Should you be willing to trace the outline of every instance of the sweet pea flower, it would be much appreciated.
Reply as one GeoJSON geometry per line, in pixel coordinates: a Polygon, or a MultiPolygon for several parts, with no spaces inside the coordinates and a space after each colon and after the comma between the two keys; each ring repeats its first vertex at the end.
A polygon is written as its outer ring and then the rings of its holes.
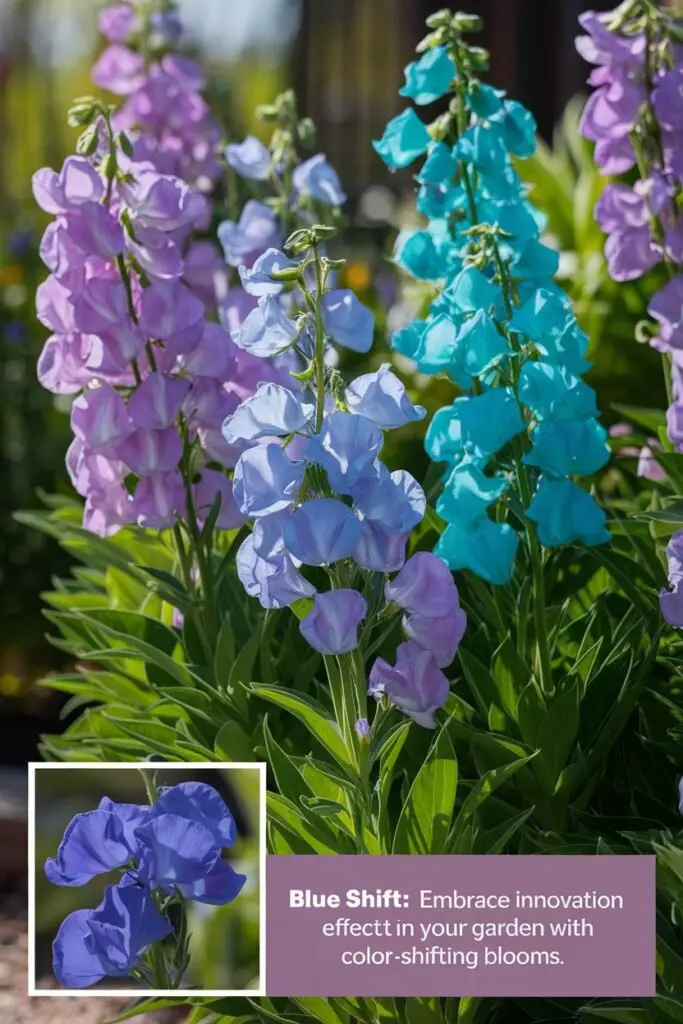
{"type": "Polygon", "coordinates": [[[244,207],[238,222],[226,221],[218,227],[218,236],[228,264],[236,267],[242,265],[250,267],[258,256],[270,248],[277,248],[281,238],[279,225],[275,213],[267,206],[254,200],[248,200],[244,207]]]}
{"type": "Polygon", "coordinates": [[[425,105],[435,102],[447,93],[452,82],[456,76],[456,71],[452,60],[444,47],[437,46],[428,50],[416,61],[408,65],[405,69],[405,86],[398,91],[400,95],[410,98],[418,105],[425,105]]]}
{"type": "Polygon", "coordinates": [[[272,273],[292,268],[297,266],[296,262],[288,258],[279,250],[275,248],[269,248],[255,260],[253,267],[249,269],[243,265],[238,268],[243,288],[249,294],[258,297],[266,295],[277,295],[283,290],[283,283],[276,280],[272,277],[272,273]]]}
{"type": "Polygon", "coordinates": [[[295,510],[285,525],[283,534],[286,547],[290,554],[304,564],[321,566],[328,565],[352,555],[361,538],[361,525],[351,509],[340,501],[330,498],[319,498],[307,502],[295,510]]]}
{"type": "Polygon", "coordinates": [[[323,154],[317,154],[296,166],[292,178],[293,185],[296,191],[302,195],[309,196],[316,201],[331,206],[342,206],[346,201],[347,197],[342,188],[338,175],[323,154]]]}
{"type": "Polygon", "coordinates": [[[420,156],[425,153],[431,140],[424,124],[415,113],[412,108],[408,108],[402,114],[398,115],[389,122],[381,139],[372,143],[375,150],[384,161],[390,169],[399,169],[407,166],[420,156]]]}
{"type": "Polygon", "coordinates": [[[600,509],[591,495],[569,480],[554,481],[541,476],[536,493],[527,512],[528,517],[537,524],[538,536],[542,543],[549,547],[573,543],[579,541],[588,546],[599,545],[610,538],[605,526],[605,513],[600,509]]]}
{"type": "Polygon", "coordinates": [[[358,643],[357,631],[360,623],[367,615],[367,602],[357,591],[349,589],[340,589],[322,593],[314,595],[312,610],[300,621],[300,631],[309,644],[323,655],[338,655],[350,652],[356,648],[358,643]]]}
{"type": "Polygon", "coordinates": [[[265,181],[271,174],[272,161],[270,151],[261,141],[254,136],[248,136],[240,143],[233,143],[228,145],[225,150],[226,161],[243,177],[254,180],[265,181]]]}
{"type": "Polygon", "coordinates": [[[375,320],[373,313],[359,301],[353,292],[347,289],[337,289],[324,294],[322,304],[322,319],[325,330],[335,343],[360,353],[367,353],[372,346],[375,320]]]}
{"type": "Polygon", "coordinates": [[[683,530],[679,530],[672,535],[667,547],[669,590],[662,589],[660,593],[660,608],[663,617],[668,624],[677,628],[683,627],[683,530]]]}
{"type": "Polygon", "coordinates": [[[241,329],[233,333],[233,340],[236,345],[252,355],[262,358],[273,357],[285,351],[297,338],[297,328],[287,317],[277,298],[270,294],[259,298],[257,308],[251,311],[243,322],[241,329]]]}
{"type": "Polygon", "coordinates": [[[395,667],[380,658],[376,659],[369,676],[369,694],[379,697],[385,694],[391,699],[392,703],[417,723],[428,729],[436,729],[435,712],[445,704],[449,691],[448,680],[436,663],[432,655],[413,641],[406,641],[397,648],[395,667]]]}
{"type": "Polygon", "coordinates": [[[53,944],[53,969],[58,981],[66,988],[77,989],[90,987],[107,976],[126,977],[140,962],[142,955],[150,945],[163,939],[172,932],[172,927],[158,909],[150,893],[144,888],[118,885],[108,887],[101,905],[95,911],[81,910],[72,913],[61,924],[53,944]]]}
{"type": "Polygon", "coordinates": [[[133,429],[124,400],[113,388],[107,385],[88,389],[73,402],[71,414],[71,423],[75,436],[93,449],[99,449],[111,447],[120,443],[128,437],[133,429]]]}
{"type": "Polygon", "coordinates": [[[311,404],[302,402],[298,396],[284,386],[273,383],[267,383],[259,386],[254,395],[244,400],[233,414],[223,423],[223,435],[229,443],[234,444],[240,441],[255,441],[263,438],[278,436],[282,437],[305,430],[308,426],[315,412],[315,407],[311,404]]]}
{"type": "Polygon", "coordinates": [[[241,545],[236,557],[237,574],[247,594],[258,598],[262,606],[267,609],[285,607],[302,598],[314,596],[316,588],[306,580],[289,554],[285,551],[268,559],[260,557],[255,550],[255,540],[252,533],[241,545]]]}
{"type": "Polygon", "coordinates": [[[383,429],[394,429],[422,419],[427,415],[424,407],[414,405],[407,396],[405,386],[391,370],[389,363],[383,363],[377,371],[358,376],[345,390],[345,402],[350,411],[373,422],[383,429]]]}
{"type": "Polygon", "coordinates": [[[461,608],[457,608],[442,618],[435,618],[415,613],[403,617],[403,627],[409,639],[431,653],[437,665],[441,668],[447,667],[454,659],[467,624],[466,614],[461,608]]]}
{"type": "Polygon", "coordinates": [[[235,500],[242,514],[252,517],[264,516],[284,509],[292,505],[303,484],[305,468],[304,463],[298,463],[291,461],[279,444],[271,443],[248,449],[240,457],[234,471],[233,483],[235,500]]]}
{"type": "Polygon", "coordinates": [[[379,453],[383,443],[383,432],[370,420],[362,416],[335,410],[325,418],[321,432],[313,437],[307,449],[306,458],[309,463],[317,463],[325,469],[330,484],[337,493],[349,494],[362,475],[367,472],[379,453]]]}
{"type": "Polygon", "coordinates": [[[430,552],[417,552],[406,563],[394,579],[385,584],[385,597],[388,602],[393,602],[405,611],[433,618],[441,618],[458,607],[458,592],[450,570],[440,558],[430,552]]]}

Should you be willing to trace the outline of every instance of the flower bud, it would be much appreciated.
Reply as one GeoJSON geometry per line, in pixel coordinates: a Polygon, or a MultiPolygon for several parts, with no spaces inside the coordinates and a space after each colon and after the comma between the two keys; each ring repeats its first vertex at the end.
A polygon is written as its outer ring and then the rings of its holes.
{"type": "Polygon", "coordinates": [[[445,28],[439,28],[426,36],[416,47],[416,52],[421,53],[443,44],[447,38],[447,32],[445,28]]]}
{"type": "Polygon", "coordinates": [[[79,137],[76,144],[76,149],[79,154],[83,156],[92,156],[96,152],[98,144],[97,132],[94,126],[90,126],[79,137]]]}
{"type": "Polygon", "coordinates": [[[97,103],[93,100],[87,99],[83,102],[78,102],[71,107],[68,113],[67,119],[68,123],[71,127],[78,127],[88,125],[91,123],[97,112],[97,103]]]}
{"type": "Polygon", "coordinates": [[[489,64],[489,51],[480,47],[470,47],[468,51],[470,59],[470,63],[473,70],[482,71],[488,70],[489,64]]]}
{"type": "Polygon", "coordinates": [[[448,9],[442,9],[430,15],[426,19],[427,28],[436,29],[449,25],[451,18],[451,11],[448,9]]]}
{"type": "Polygon", "coordinates": [[[122,131],[118,135],[118,144],[122,151],[128,158],[132,158],[134,153],[132,142],[126,133],[122,131]]]}
{"type": "Polygon", "coordinates": [[[278,109],[272,104],[264,104],[256,107],[256,115],[259,120],[268,123],[272,123],[276,121],[278,116],[278,109]]]}
{"type": "Polygon", "coordinates": [[[483,21],[478,15],[474,15],[458,12],[453,17],[451,24],[455,32],[460,33],[478,32],[482,30],[483,26],[483,21]]]}
{"type": "Polygon", "coordinates": [[[309,149],[315,147],[316,137],[316,132],[315,125],[311,118],[303,118],[298,125],[298,135],[302,145],[309,149]]]}

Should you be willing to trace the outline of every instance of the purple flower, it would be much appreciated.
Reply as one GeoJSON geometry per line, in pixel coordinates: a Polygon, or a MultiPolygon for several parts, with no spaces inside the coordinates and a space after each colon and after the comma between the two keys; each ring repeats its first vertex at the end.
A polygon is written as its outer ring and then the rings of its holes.
{"type": "Polygon", "coordinates": [[[45,212],[55,215],[77,210],[85,202],[100,202],[104,194],[104,185],[98,173],[85,158],[71,156],[66,159],[59,174],[48,168],[37,171],[32,178],[33,193],[37,203],[45,212]]]}
{"type": "Polygon", "coordinates": [[[352,291],[344,289],[327,292],[322,298],[322,319],[325,330],[335,343],[360,353],[367,353],[372,346],[375,320],[374,314],[361,303],[352,291]]]}
{"type": "Polygon", "coordinates": [[[91,75],[92,80],[95,84],[108,91],[117,95],[125,96],[135,92],[143,87],[145,80],[144,55],[133,51],[127,47],[119,44],[112,44],[104,50],[92,68],[91,75]]]}
{"type": "Polygon", "coordinates": [[[679,628],[683,627],[683,530],[678,530],[671,538],[667,547],[668,574],[670,590],[663,589],[660,593],[660,607],[663,618],[669,625],[679,628]]]}
{"type": "Polygon", "coordinates": [[[291,506],[303,484],[305,467],[302,463],[292,462],[279,444],[271,443],[251,448],[242,454],[235,468],[233,481],[235,499],[240,510],[244,515],[252,517],[265,516],[291,506]]]}
{"type": "Polygon", "coordinates": [[[653,296],[648,307],[648,312],[660,325],[660,340],[663,346],[675,349],[683,346],[683,275],[676,275],[653,296]]]}
{"type": "Polygon", "coordinates": [[[448,680],[436,663],[432,655],[412,641],[407,641],[398,646],[396,657],[396,665],[392,666],[379,657],[375,662],[369,676],[369,694],[376,696],[386,694],[396,706],[418,724],[430,729],[436,728],[434,713],[445,704],[449,691],[448,680]]]}
{"type": "Polygon", "coordinates": [[[198,192],[178,177],[160,174],[154,170],[136,171],[134,182],[120,185],[120,190],[127,206],[134,215],[136,234],[141,229],[153,229],[164,232],[169,232],[192,224],[201,217],[204,209],[204,199],[198,192]]]}
{"type": "Polygon", "coordinates": [[[107,385],[88,389],[73,402],[71,414],[71,424],[75,435],[92,449],[106,448],[119,444],[129,436],[133,428],[130,422],[126,405],[123,399],[114,389],[107,385]]]}
{"type": "Polygon", "coordinates": [[[243,525],[245,520],[236,503],[233,491],[233,484],[229,477],[215,470],[204,468],[201,473],[201,478],[194,488],[194,504],[200,524],[205,520],[212,508],[217,495],[221,495],[221,501],[219,513],[216,525],[218,529],[231,530],[243,525]]]}
{"type": "Polygon", "coordinates": [[[321,498],[309,501],[297,508],[285,525],[284,532],[285,545],[290,554],[301,562],[308,565],[329,565],[341,559],[351,556],[360,541],[362,532],[360,523],[350,508],[340,501],[330,498],[321,498]]]}
{"type": "Polygon", "coordinates": [[[348,589],[340,589],[322,593],[314,595],[312,610],[300,621],[300,631],[309,644],[323,655],[335,655],[347,653],[355,649],[358,643],[357,631],[360,623],[367,615],[367,602],[357,591],[348,589]]]}
{"type": "Polygon", "coordinates": [[[430,552],[417,552],[406,563],[394,579],[385,583],[385,596],[387,601],[395,603],[405,611],[427,617],[439,619],[458,610],[459,606],[458,592],[450,570],[440,558],[430,552]]]}
{"type": "Polygon", "coordinates": [[[236,558],[237,574],[248,595],[257,598],[265,609],[285,607],[304,597],[311,597],[316,593],[315,589],[301,574],[292,558],[285,552],[266,560],[257,554],[254,547],[254,535],[252,534],[241,545],[236,558]]]}
{"type": "Polygon", "coordinates": [[[362,567],[377,572],[387,573],[399,570],[405,561],[405,552],[408,534],[392,532],[384,527],[381,522],[366,519],[361,522],[362,533],[360,541],[354,553],[354,560],[362,567]]]}
{"type": "Polygon", "coordinates": [[[148,337],[161,339],[167,342],[170,348],[180,350],[177,354],[192,349],[198,345],[204,330],[204,306],[183,284],[176,282],[158,282],[143,290],[140,306],[139,325],[148,337]]]}
{"type": "Polygon", "coordinates": [[[271,173],[272,161],[270,151],[260,140],[253,136],[248,136],[240,143],[233,143],[228,145],[225,150],[225,154],[228,164],[236,170],[241,176],[249,179],[262,181],[267,179],[271,173]]]}
{"type": "Polygon", "coordinates": [[[129,3],[122,2],[104,8],[99,14],[99,31],[111,42],[125,42],[128,38],[138,27],[138,18],[129,3]]]}
{"type": "Polygon", "coordinates": [[[293,174],[293,185],[298,193],[309,196],[318,202],[332,206],[339,206],[346,202],[347,197],[342,188],[338,175],[323,154],[317,154],[298,165],[293,174]]]}
{"type": "Polygon", "coordinates": [[[365,417],[341,411],[336,411],[326,416],[322,431],[313,437],[307,450],[306,459],[309,463],[317,463],[324,468],[332,488],[339,494],[351,494],[354,486],[373,464],[382,447],[383,441],[383,432],[365,417]]]}
{"type": "Polygon", "coordinates": [[[248,200],[244,207],[238,222],[226,221],[218,227],[218,237],[224,251],[226,262],[233,267],[243,265],[250,267],[258,256],[270,248],[277,248],[281,240],[280,227],[275,213],[267,206],[254,200],[248,200]]]}
{"type": "Polygon", "coordinates": [[[132,857],[134,848],[127,842],[123,823],[117,815],[107,810],[95,810],[76,815],[69,824],[58,849],[56,858],[48,858],[45,864],[45,873],[50,883],[67,886],[79,886],[88,882],[98,875],[107,873],[113,869],[125,865],[132,857]]]}
{"type": "Polygon", "coordinates": [[[58,981],[68,989],[88,988],[106,976],[125,977],[139,964],[142,955],[152,943],[160,941],[172,932],[172,927],[159,910],[152,896],[146,889],[133,885],[108,886],[102,903],[95,911],[79,910],[69,915],[62,923],[53,944],[53,969],[58,981]]]}
{"type": "Polygon", "coordinates": [[[229,335],[220,325],[207,321],[203,326],[203,331],[198,345],[191,351],[180,356],[180,368],[191,377],[205,377],[225,380],[230,378],[236,366],[236,357],[234,345],[229,335]]]}
{"type": "Polygon", "coordinates": [[[426,500],[423,489],[407,471],[399,470],[390,473],[384,464],[377,462],[372,473],[365,474],[351,490],[355,507],[362,520],[368,520],[380,525],[392,534],[406,534],[420,522],[426,510],[426,500]]]}
{"type": "Polygon", "coordinates": [[[406,393],[405,386],[391,370],[388,363],[383,363],[376,372],[364,374],[356,378],[346,389],[345,400],[350,411],[365,417],[384,429],[393,429],[424,418],[426,411],[425,407],[413,405],[406,393]]]}
{"type": "Polygon", "coordinates": [[[430,651],[437,665],[441,668],[448,666],[453,661],[467,624],[466,613],[458,607],[442,618],[436,618],[416,613],[403,617],[403,625],[407,636],[425,650],[430,651]]]}
{"type": "Polygon", "coordinates": [[[267,437],[286,436],[306,429],[316,411],[313,405],[304,403],[288,389],[278,384],[267,383],[261,385],[253,395],[245,400],[223,425],[223,435],[228,442],[232,444],[242,441],[254,441],[267,437]]]}
{"type": "Polygon", "coordinates": [[[289,320],[276,297],[268,295],[258,299],[258,306],[246,318],[240,330],[233,334],[234,343],[249,353],[260,358],[267,358],[275,356],[284,351],[293,343],[297,335],[297,330],[294,324],[289,320]]]}
{"type": "Polygon", "coordinates": [[[355,731],[360,740],[368,740],[371,734],[371,729],[368,720],[365,718],[359,718],[355,724],[355,731]]]}
{"type": "Polygon", "coordinates": [[[150,373],[132,396],[128,406],[129,414],[136,427],[152,430],[160,430],[174,423],[190,388],[190,382],[185,378],[169,376],[158,373],[150,373]]]}
{"type": "Polygon", "coordinates": [[[139,527],[154,529],[168,529],[176,524],[178,517],[186,513],[186,497],[183,479],[176,470],[165,472],[156,472],[143,477],[138,481],[132,505],[132,514],[139,527]]]}
{"type": "Polygon", "coordinates": [[[174,425],[161,430],[136,430],[116,447],[117,456],[138,476],[167,473],[175,470],[182,455],[183,444],[174,425]]]}
{"type": "Polygon", "coordinates": [[[248,294],[258,297],[279,294],[283,288],[283,283],[276,280],[270,275],[274,272],[290,269],[297,266],[296,262],[288,258],[279,250],[275,248],[270,248],[256,259],[251,270],[242,265],[238,268],[243,287],[248,294]]]}

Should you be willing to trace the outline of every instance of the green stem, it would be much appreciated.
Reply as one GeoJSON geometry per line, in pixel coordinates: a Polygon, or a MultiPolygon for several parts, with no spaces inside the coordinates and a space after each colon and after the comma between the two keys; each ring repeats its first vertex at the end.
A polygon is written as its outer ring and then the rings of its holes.
{"type": "Polygon", "coordinates": [[[324,273],[316,244],[314,251],[316,278],[315,314],[315,352],[314,357],[316,381],[316,408],[315,433],[320,433],[323,425],[325,400],[324,353],[324,341],[325,335],[322,320],[322,299],[324,287],[324,273]]]}
{"type": "Polygon", "coordinates": [[[139,772],[142,777],[148,801],[151,806],[156,802],[158,794],[156,784],[154,773],[144,768],[138,768],[139,772]]]}

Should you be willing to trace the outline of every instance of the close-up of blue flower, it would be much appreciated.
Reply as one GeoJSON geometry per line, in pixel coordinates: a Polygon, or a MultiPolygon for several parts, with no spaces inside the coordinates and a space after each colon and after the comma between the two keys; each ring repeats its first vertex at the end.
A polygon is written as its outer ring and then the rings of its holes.
{"type": "Polygon", "coordinates": [[[425,153],[430,142],[430,137],[423,123],[412,108],[407,108],[402,114],[398,115],[387,124],[382,139],[373,142],[374,149],[391,169],[399,169],[407,166],[420,156],[425,153]]]}
{"type": "MultiPolygon", "coordinates": [[[[222,858],[222,850],[233,847],[238,836],[234,819],[220,794],[212,786],[197,782],[187,782],[160,789],[151,805],[119,804],[104,796],[97,810],[76,815],[67,828],[55,858],[47,858],[44,873],[52,884],[68,886],[83,885],[99,874],[108,874],[118,868],[121,879],[106,888],[103,901],[96,910],[76,910],[62,922],[53,945],[53,968],[58,981],[68,988],[86,988],[105,978],[131,976],[150,980],[144,956],[149,947],[174,933],[173,919],[165,911],[174,903],[182,906],[184,900],[224,906],[237,897],[247,879],[222,858]]],[[[166,980],[175,984],[175,979],[168,973],[166,980]]]]}
{"type": "Polygon", "coordinates": [[[227,162],[237,173],[246,178],[261,181],[266,179],[270,175],[272,162],[270,151],[260,140],[253,136],[248,136],[240,143],[231,143],[226,147],[225,154],[227,162]]]}
{"type": "Polygon", "coordinates": [[[447,93],[456,73],[454,64],[447,52],[443,47],[438,46],[426,52],[416,61],[408,65],[405,69],[405,85],[399,90],[399,94],[413,100],[417,105],[427,105],[439,99],[447,93]]]}
{"type": "Polygon", "coordinates": [[[322,299],[322,321],[326,332],[335,343],[359,353],[367,353],[372,346],[375,322],[374,314],[360,302],[353,292],[347,289],[339,289],[325,293],[322,299]]]}

